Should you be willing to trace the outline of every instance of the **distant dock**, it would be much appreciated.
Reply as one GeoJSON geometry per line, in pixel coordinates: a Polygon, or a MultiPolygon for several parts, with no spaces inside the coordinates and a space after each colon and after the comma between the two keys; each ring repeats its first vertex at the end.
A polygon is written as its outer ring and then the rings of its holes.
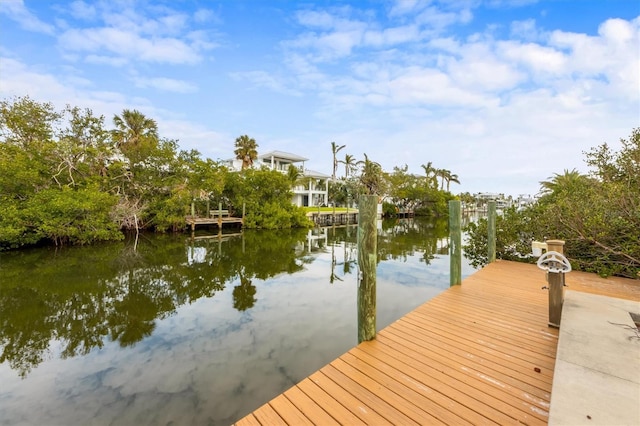
{"type": "Polygon", "coordinates": [[[194,232],[196,227],[201,226],[213,226],[221,229],[224,227],[242,227],[244,222],[243,218],[237,217],[220,217],[212,217],[208,218],[202,217],[186,216],[185,221],[186,221],[186,225],[190,227],[191,231],[194,232]]]}
{"type": "Polygon", "coordinates": [[[351,209],[347,211],[342,210],[334,212],[330,211],[311,212],[307,213],[307,217],[311,219],[316,226],[329,226],[333,225],[358,224],[358,210],[354,209],[351,209]]]}

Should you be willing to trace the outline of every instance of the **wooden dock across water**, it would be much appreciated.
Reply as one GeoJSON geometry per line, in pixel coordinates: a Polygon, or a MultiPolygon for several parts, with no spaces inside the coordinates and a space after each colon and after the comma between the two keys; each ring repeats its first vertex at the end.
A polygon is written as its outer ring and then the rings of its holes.
{"type": "MultiPolygon", "coordinates": [[[[547,327],[548,310],[545,273],[533,265],[499,260],[465,279],[461,285],[450,288],[379,332],[375,340],[362,343],[239,421],[236,425],[313,424],[376,424],[410,425],[415,424],[511,424],[520,423],[538,425],[547,424],[559,330],[547,327]]],[[[571,289],[640,301],[640,282],[616,278],[602,279],[593,274],[571,272],[566,279],[571,289]]]]}
{"type": "Polygon", "coordinates": [[[242,227],[244,221],[243,218],[235,217],[212,217],[208,218],[187,216],[185,219],[186,225],[190,227],[193,232],[196,226],[215,226],[221,229],[223,226],[230,225],[237,227],[242,227]]]}

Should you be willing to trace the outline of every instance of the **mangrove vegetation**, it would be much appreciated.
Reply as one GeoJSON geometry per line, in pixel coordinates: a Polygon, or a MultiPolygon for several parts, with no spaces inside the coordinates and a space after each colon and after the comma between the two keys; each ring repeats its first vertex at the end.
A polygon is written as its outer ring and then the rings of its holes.
{"type": "MultiPolygon", "coordinates": [[[[68,106],[59,112],[51,103],[35,101],[26,96],[0,101],[0,246],[3,250],[38,244],[85,244],[101,241],[122,240],[125,231],[182,232],[185,228],[185,217],[191,214],[206,216],[220,205],[232,215],[240,216],[245,211],[244,228],[281,229],[311,226],[304,209],[292,204],[292,189],[301,183],[301,170],[293,167],[287,174],[265,168],[255,168],[258,143],[248,135],[239,136],[235,141],[233,153],[242,165],[240,172],[227,168],[228,161],[206,159],[196,150],[179,150],[178,141],[161,136],[156,121],[135,110],[125,110],[113,117],[110,129],[103,116],[96,116],[90,109],[68,106]]],[[[334,177],[340,165],[344,164],[345,176],[330,179],[328,203],[337,206],[355,206],[360,194],[375,194],[385,201],[385,213],[391,216],[399,209],[407,208],[428,216],[446,215],[446,202],[453,197],[448,191],[449,183],[459,181],[448,171],[425,167],[426,177],[409,174],[406,166],[397,168],[391,173],[384,172],[380,165],[365,155],[362,162],[348,153],[342,161],[336,156],[345,146],[332,142],[334,177]]]]}
{"type": "MultiPolygon", "coordinates": [[[[521,209],[510,208],[497,217],[497,258],[532,262],[537,259],[527,255],[531,252],[531,242],[535,240],[561,239],[566,241],[565,254],[571,262],[574,269],[597,273],[603,276],[614,275],[640,279],[640,128],[635,128],[628,139],[621,139],[621,147],[617,152],[605,143],[584,153],[590,172],[584,175],[575,170],[566,170],[541,183],[541,192],[537,202],[521,209]]],[[[487,263],[487,219],[482,219],[468,225],[469,241],[465,247],[466,255],[476,267],[487,263]]]]}

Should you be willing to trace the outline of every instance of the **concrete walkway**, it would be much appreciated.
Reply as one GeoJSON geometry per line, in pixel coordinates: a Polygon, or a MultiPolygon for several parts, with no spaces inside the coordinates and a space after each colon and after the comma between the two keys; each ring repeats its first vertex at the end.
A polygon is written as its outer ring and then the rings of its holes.
{"type": "Polygon", "coordinates": [[[640,302],[568,290],[565,295],[551,398],[549,425],[640,425],[640,334],[629,313],[640,314],[640,302]]]}

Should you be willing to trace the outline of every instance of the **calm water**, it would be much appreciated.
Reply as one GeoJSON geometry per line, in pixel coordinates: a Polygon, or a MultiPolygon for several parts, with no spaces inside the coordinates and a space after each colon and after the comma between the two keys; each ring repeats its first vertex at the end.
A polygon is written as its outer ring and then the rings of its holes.
{"type": "MultiPolygon", "coordinates": [[[[192,240],[184,236],[143,236],[139,241],[80,248],[40,249],[0,254],[0,424],[58,424],[62,425],[109,424],[231,424],[357,344],[357,260],[355,227],[338,227],[312,231],[245,231],[240,235],[192,240]]],[[[378,326],[379,330],[448,287],[447,222],[406,221],[385,225],[379,229],[377,283],[378,326]]],[[[474,271],[465,263],[463,277],[474,271]]]]}

